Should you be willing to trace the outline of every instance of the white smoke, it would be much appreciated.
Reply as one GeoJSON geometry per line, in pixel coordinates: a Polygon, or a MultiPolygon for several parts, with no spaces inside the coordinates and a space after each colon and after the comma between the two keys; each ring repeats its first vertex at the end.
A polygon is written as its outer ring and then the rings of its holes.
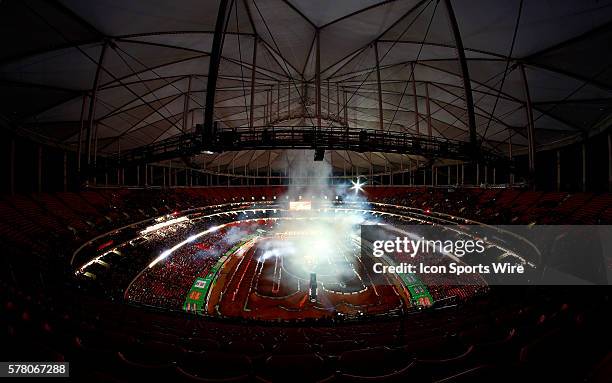
{"type": "MultiPolygon", "coordinates": [[[[354,256],[355,249],[351,248],[350,237],[359,236],[359,225],[366,221],[365,215],[356,211],[347,213],[339,210],[348,206],[337,203],[344,201],[359,203],[362,209],[368,205],[363,191],[350,190],[351,185],[349,181],[332,184],[333,169],[329,161],[314,161],[314,151],[292,151],[293,157],[287,173],[290,178],[287,192],[278,199],[279,203],[289,205],[289,201],[311,201],[312,211],[289,212],[287,219],[280,219],[266,234],[267,240],[258,242],[258,261],[263,262],[274,257],[282,257],[284,265],[306,278],[316,270],[327,276],[321,279],[332,283],[355,277],[353,268],[347,265],[354,256]]],[[[254,227],[230,227],[220,242],[232,246],[253,233],[254,227]]],[[[372,217],[368,216],[367,220],[371,221],[372,217]]]]}
{"type": "Polygon", "coordinates": [[[222,242],[223,242],[227,245],[232,245],[242,240],[248,236],[252,231],[244,228],[245,227],[232,226],[227,230],[222,238],[222,242]]]}
{"type": "Polygon", "coordinates": [[[294,267],[300,268],[307,273],[324,268],[329,272],[333,269],[338,281],[353,277],[354,272],[351,267],[339,268],[334,265],[346,263],[352,256],[348,238],[352,235],[359,235],[359,226],[365,219],[363,215],[357,213],[349,214],[336,214],[337,202],[348,199],[354,202],[366,203],[366,200],[362,192],[356,193],[348,188],[352,185],[348,181],[341,184],[332,184],[333,169],[329,161],[314,161],[314,151],[296,152],[289,172],[290,180],[287,192],[279,199],[285,202],[298,200],[311,201],[313,211],[294,212],[295,216],[309,219],[290,219],[280,220],[273,230],[273,235],[282,235],[288,233],[302,233],[302,235],[291,235],[288,241],[266,241],[263,258],[273,256],[283,256],[286,264],[292,263],[294,267]]]}

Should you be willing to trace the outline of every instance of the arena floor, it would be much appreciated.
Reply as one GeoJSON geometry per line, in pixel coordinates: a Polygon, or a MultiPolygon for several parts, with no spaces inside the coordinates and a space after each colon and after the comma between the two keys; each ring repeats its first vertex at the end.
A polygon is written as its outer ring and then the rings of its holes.
{"type": "Polygon", "coordinates": [[[277,319],[287,320],[326,317],[336,315],[354,316],[368,314],[384,314],[410,305],[409,297],[401,295],[397,289],[402,289],[400,280],[389,281],[389,285],[376,286],[372,281],[368,271],[370,267],[362,262],[355,254],[347,254],[339,249],[336,254],[325,254],[319,262],[308,254],[298,253],[289,253],[292,248],[291,239],[277,239],[270,237],[262,237],[243,245],[227,260],[220,272],[219,277],[212,286],[205,310],[208,314],[266,320],[277,319]],[[316,300],[310,300],[310,273],[316,273],[316,300]],[[280,253],[269,255],[271,246],[275,249],[283,249],[280,253]]]}
{"type": "Polygon", "coordinates": [[[426,225],[423,214],[410,212],[400,207],[339,205],[295,212],[277,204],[251,204],[248,208],[234,204],[186,212],[179,212],[102,236],[85,246],[77,257],[86,257],[89,251],[99,254],[74,271],[78,279],[131,304],[221,318],[237,318],[270,321],[280,320],[287,321],[327,318],[357,319],[363,317],[395,315],[452,299],[468,299],[487,284],[482,280],[458,280],[441,282],[432,276],[413,273],[374,273],[376,261],[392,267],[406,260],[398,254],[380,259],[363,253],[360,224],[373,224],[391,228],[400,223],[426,225]]]}

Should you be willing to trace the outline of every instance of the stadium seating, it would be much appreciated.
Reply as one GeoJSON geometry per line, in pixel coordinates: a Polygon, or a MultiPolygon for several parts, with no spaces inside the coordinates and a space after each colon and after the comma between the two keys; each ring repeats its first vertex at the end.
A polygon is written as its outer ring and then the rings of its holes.
{"type": "MultiPolygon", "coordinates": [[[[355,323],[328,323],[289,324],[206,320],[182,313],[164,312],[128,306],[68,289],[56,290],[49,281],[41,281],[31,272],[23,276],[19,270],[30,270],[33,266],[26,254],[35,251],[46,266],[64,261],[81,242],[67,226],[76,221],[81,222],[87,236],[95,236],[139,217],[155,216],[155,211],[144,206],[160,199],[167,201],[169,207],[206,205],[215,201],[281,195],[283,188],[250,188],[184,189],[182,201],[172,202],[172,194],[157,190],[134,193],[123,190],[119,199],[113,191],[92,191],[58,195],[5,197],[0,203],[0,229],[4,243],[23,256],[13,255],[9,261],[14,276],[3,280],[0,289],[0,302],[2,308],[0,341],[30,359],[72,361],[74,376],[93,381],[121,381],[129,379],[168,379],[193,382],[259,381],[264,382],[305,381],[415,381],[460,382],[533,380],[538,378],[542,381],[589,378],[593,382],[607,381],[610,369],[609,293],[604,290],[589,290],[591,299],[584,299],[585,290],[569,288],[492,289],[490,296],[483,296],[459,306],[393,318],[355,323]],[[93,219],[96,223],[92,226],[84,222],[93,219]]],[[[464,211],[466,216],[477,219],[478,214],[495,208],[490,199],[502,200],[507,212],[521,221],[563,222],[569,218],[586,223],[604,222],[611,200],[604,195],[551,193],[478,189],[456,192],[449,200],[474,202],[464,211]]],[[[408,205],[407,200],[433,207],[437,203],[448,215],[459,209],[423,189],[398,187],[381,190],[372,187],[367,194],[375,200],[408,205]]],[[[197,267],[210,267],[210,263],[202,262],[197,267]]]]}

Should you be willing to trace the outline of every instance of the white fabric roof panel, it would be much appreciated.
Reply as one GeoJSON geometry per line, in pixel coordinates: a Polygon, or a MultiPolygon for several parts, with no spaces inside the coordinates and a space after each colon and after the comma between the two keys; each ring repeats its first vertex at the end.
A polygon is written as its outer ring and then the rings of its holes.
{"type": "MultiPolygon", "coordinates": [[[[378,88],[373,42],[377,44],[379,54],[384,128],[415,134],[412,64],[416,86],[420,134],[427,134],[426,91],[428,87],[433,136],[468,139],[462,74],[445,0],[341,0],[332,2],[316,0],[231,0],[216,93],[215,117],[223,126],[240,127],[249,125],[253,44],[258,35],[254,107],[255,126],[264,124],[264,110],[276,124],[308,126],[314,123],[316,32],[320,37],[323,126],[339,125],[325,118],[344,119],[344,97],[349,98],[347,114],[349,126],[379,129],[378,88]],[[290,96],[291,117],[286,115],[290,96]],[[270,93],[272,107],[266,105],[270,93]]],[[[0,111],[13,125],[68,145],[76,145],[79,128],[87,123],[90,98],[103,44],[110,42],[101,66],[94,120],[100,153],[111,153],[164,139],[201,123],[206,96],[209,65],[219,0],[100,0],[95,2],[68,0],[55,2],[7,0],[0,2],[0,33],[4,48],[0,55],[0,111]],[[187,126],[182,125],[187,110],[187,126]]],[[[463,42],[471,81],[478,137],[486,146],[505,152],[510,135],[515,152],[526,146],[526,95],[520,65],[524,65],[535,120],[536,145],[562,143],[588,132],[612,113],[612,54],[608,48],[612,32],[612,0],[559,1],[483,0],[464,2],[450,0],[463,42]]],[[[367,167],[370,156],[336,151],[325,157],[338,169],[354,161],[356,166],[367,167]]],[[[253,152],[235,155],[252,169],[267,166],[268,155],[253,152]]],[[[397,167],[406,159],[396,155],[374,155],[377,166],[397,167]]],[[[274,167],[305,154],[275,151],[269,155],[274,167]]],[[[210,167],[231,155],[223,154],[210,167]]]]}

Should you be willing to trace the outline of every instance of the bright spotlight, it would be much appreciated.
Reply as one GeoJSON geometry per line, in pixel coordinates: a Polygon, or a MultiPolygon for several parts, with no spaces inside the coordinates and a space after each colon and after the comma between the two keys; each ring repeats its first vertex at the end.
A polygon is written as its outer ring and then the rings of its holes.
{"type": "Polygon", "coordinates": [[[363,191],[363,186],[367,183],[365,182],[361,182],[358,178],[356,181],[352,181],[351,179],[352,186],[350,189],[355,191],[355,195],[356,194],[361,191],[363,191]]]}

